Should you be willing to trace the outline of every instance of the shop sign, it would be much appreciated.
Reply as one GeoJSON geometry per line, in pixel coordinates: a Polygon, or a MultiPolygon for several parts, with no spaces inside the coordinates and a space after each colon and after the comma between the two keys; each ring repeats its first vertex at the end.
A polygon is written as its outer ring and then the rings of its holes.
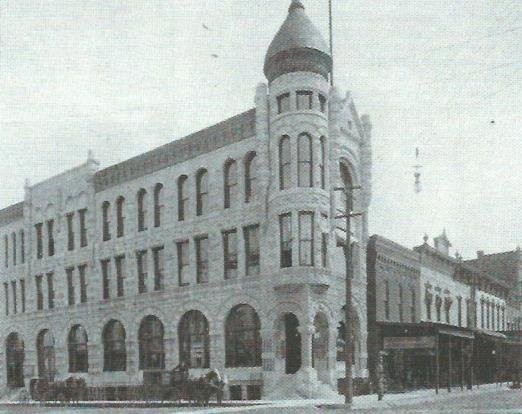
{"type": "Polygon", "coordinates": [[[384,338],[384,350],[403,349],[431,349],[436,347],[435,337],[431,336],[420,336],[416,337],[388,337],[384,338]]]}

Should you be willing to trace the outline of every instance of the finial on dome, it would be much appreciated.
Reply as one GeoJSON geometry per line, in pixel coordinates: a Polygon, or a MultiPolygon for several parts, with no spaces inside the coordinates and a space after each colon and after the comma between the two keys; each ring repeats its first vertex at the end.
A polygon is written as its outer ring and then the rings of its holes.
{"type": "Polygon", "coordinates": [[[299,8],[300,8],[304,10],[305,8],[301,1],[299,0],[292,0],[292,2],[289,8],[289,12],[291,12],[296,9],[299,8]]]}
{"type": "Polygon", "coordinates": [[[427,244],[428,240],[429,240],[429,236],[425,233],[424,237],[423,238],[425,244],[427,244]]]}

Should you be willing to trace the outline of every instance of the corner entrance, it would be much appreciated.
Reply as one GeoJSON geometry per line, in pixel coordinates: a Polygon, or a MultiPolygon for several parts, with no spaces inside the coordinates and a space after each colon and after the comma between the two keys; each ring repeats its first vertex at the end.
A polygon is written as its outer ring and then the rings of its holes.
{"type": "Polygon", "coordinates": [[[284,317],[285,345],[285,374],[294,374],[301,368],[301,335],[298,330],[299,322],[295,315],[291,313],[286,313],[284,317]]]}

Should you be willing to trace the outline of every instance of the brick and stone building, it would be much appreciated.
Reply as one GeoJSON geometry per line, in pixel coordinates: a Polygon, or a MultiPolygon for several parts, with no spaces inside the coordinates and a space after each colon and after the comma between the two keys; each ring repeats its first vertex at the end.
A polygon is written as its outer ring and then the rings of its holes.
{"type": "Polygon", "coordinates": [[[121,385],[159,382],[165,370],[184,362],[190,366],[192,376],[216,367],[227,375],[231,398],[252,398],[279,394],[311,396],[335,389],[338,378],[343,376],[337,350],[342,349],[344,337],[342,328],[345,272],[342,245],[345,235],[335,216],[345,203],[333,187],[359,185],[354,208],[365,213],[353,221],[353,231],[359,247],[354,256],[354,377],[366,377],[366,247],[371,166],[371,126],[368,116],[359,116],[349,94],[343,96],[328,83],[332,60],[324,39],[306,15],[301,1],[293,0],[287,18],[268,49],[264,69],[268,83],[257,86],[254,108],[206,129],[102,170],[91,154],[84,164],[34,185],[27,183],[23,201],[0,211],[1,266],[0,387],[27,387],[31,378],[65,379],[70,376],[84,377],[89,385],[121,385]]]}
{"type": "Polygon", "coordinates": [[[450,242],[444,232],[434,239],[434,245],[430,246],[426,235],[422,245],[409,249],[376,234],[369,239],[367,256],[368,286],[369,365],[372,377],[376,374],[376,363],[379,352],[384,353],[385,366],[390,388],[397,390],[425,387],[463,387],[478,383],[494,382],[499,374],[505,375],[510,366],[519,355],[520,345],[511,340],[512,350],[507,347],[521,314],[515,310],[516,272],[503,278],[490,267],[485,266],[479,267],[476,260],[465,261],[458,255],[452,258],[449,253],[450,242]]]}

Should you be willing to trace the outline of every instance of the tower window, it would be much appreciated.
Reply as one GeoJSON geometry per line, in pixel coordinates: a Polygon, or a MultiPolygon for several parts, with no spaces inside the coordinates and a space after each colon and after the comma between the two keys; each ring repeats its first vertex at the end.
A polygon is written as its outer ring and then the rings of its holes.
{"type": "Polygon", "coordinates": [[[279,164],[280,186],[281,191],[290,187],[291,177],[291,155],[290,138],[287,136],[283,136],[280,141],[279,146],[279,164]]]}
{"type": "Polygon", "coordinates": [[[301,134],[298,138],[298,183],[299,187],[312,187],[313,181],[312,158],[312,142],[311,137],[307,134],[301,134]]]}
{"type": "Polygon", "coordinates": [[[318,95],[320,111],[323,113],[327,112],[326,111],[326,105],[327,101],[325,96],[321,94],[318,95]]]}
{"type": "Polygon", "coordinates": [[[283,113],[284,112],[288,112],[290,109],[290,95],[288,92],[277,97],[278,113],[279,114],[283,113]]]}
{"type": "Polygon", "coordinates": [[[313,93],[310,91],[297,91],[296,96],[296,109],[299,110],[311,110],[312,108],[312,101],[313,93]]]}
{"type": "Polygon", "coordinates": [[[314,218],[314,212],[299,212],[299,266],[314,266],[314,240],[313,236],[314,218]]]}
{"type": "Polygon", "coordinates": [[[79,215],[80,233],[80,247],[83,247],[87,246],[87,236],[86,221],[86,217],[87,209],[83,208],[85,209],[82,209],[78,210],[79,215]]]}
{"type": "Polygon", "coordinates": [[[292,221],[291,213],[288,213],[280,215],[280,264],[281,268],[292,267],[292,224],[291,219],[292,221]]]}

